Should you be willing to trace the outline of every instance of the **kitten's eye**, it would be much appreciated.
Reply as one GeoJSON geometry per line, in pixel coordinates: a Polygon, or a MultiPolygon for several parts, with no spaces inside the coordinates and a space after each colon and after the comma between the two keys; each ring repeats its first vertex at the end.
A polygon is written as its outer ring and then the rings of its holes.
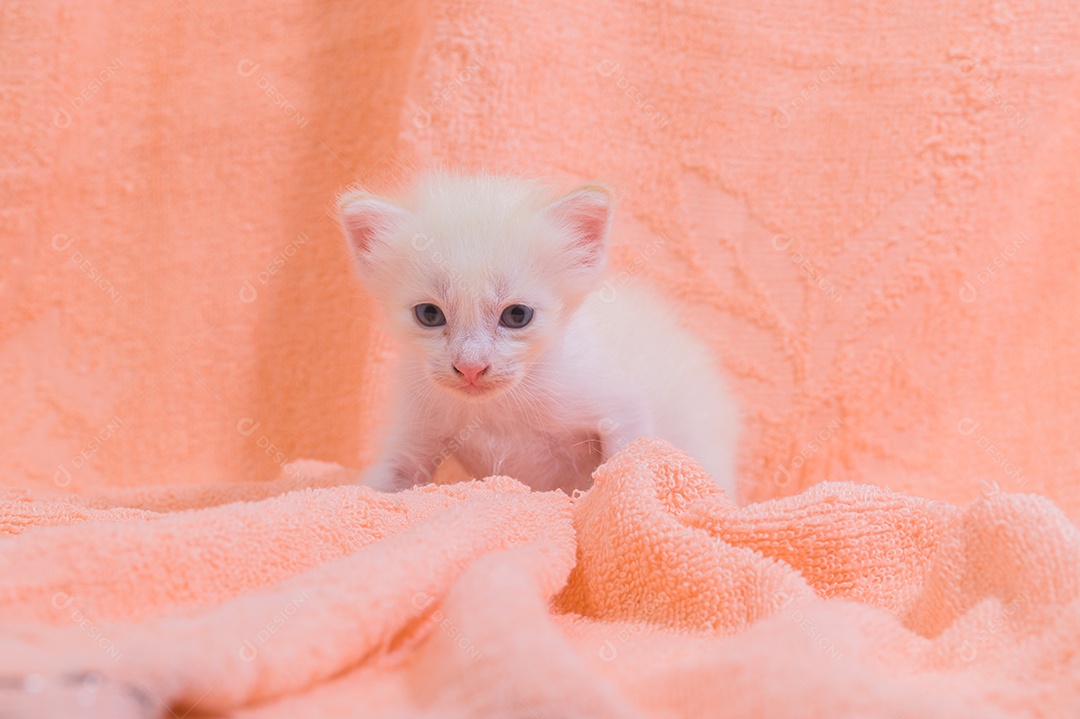
{"type": "Polygon", "coordinates": [[[418,321],[422,326],[429,327],[438,327],[446,324],[446,319],[444,313],[437,305],[429,303],[422,303],[414,307],[414,313],[418,321]]]}
{"type": "Polygon", "coordinates": [[[524,305],[516,304],[508,307],[503,311],[499,322],[505,327],[513,329],[518,329],[527,326],[533,317],[534,312],[531,308],[524,305]]]}

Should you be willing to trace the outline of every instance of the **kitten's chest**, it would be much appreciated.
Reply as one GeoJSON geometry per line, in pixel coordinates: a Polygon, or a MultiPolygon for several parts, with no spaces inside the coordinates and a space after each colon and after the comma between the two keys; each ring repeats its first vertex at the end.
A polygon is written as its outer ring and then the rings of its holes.
{"type": "Polygon", "coordinates": [[[599,439],[585,427],[571,427],[539,408],[529,412],[506,411],[500,414],[478,414],[469,418],[464,427],[469,429],[467,436],[461,431],[456,456],[474,476],[506,475],[517,479],[537,490],[563,489],[569,491],[588,488],[592,472],[598,466],[601,456],[599,439]]]}

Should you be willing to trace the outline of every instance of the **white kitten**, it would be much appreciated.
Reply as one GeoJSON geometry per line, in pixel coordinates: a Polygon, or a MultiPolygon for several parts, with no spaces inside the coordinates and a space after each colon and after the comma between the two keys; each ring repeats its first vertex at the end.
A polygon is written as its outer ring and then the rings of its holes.
{"type": "Polygon", "coordinates": [[[656,299],[639,289],[603,282],[612,205],[605,189],[588,185],[556,200],[539,184],[503,177],[435,175],[423,180],[401,205],[362,193],[343,196],[339,208],[360,276],[385,311],[404,349],[395,422],[383,458],[365,475],[364,484],[393,491],[429,481],[441,461],[453,454],[477,478],[501,473],[539,490],[588,488],[594,468],[640,436],[661,436],[692,455],[733,498],[737,412],[705,347],[684,330],[656,299]]]}

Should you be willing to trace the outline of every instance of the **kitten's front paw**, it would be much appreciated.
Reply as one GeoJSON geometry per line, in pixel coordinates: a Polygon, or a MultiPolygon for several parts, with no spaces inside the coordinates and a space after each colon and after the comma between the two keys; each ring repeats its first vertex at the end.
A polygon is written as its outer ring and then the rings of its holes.
{"type": "Polygon", "coordinates": [[[367,469],[360,478],[358,484],[375,489],[376,491],[389,493],[401,491],[430,481],[430,476],[424,478],[420,472],[411,474],[402,467],[385,463],[379,463],[367,469]]]}
{"type": "Polygon", "coordinates": [[[395,472],[393,467],[383,464],[376,464],[363,472],[358,482],[359,485],[368,487],[380,492],[395,492],[401,489],[395,482],[395,472]]]}

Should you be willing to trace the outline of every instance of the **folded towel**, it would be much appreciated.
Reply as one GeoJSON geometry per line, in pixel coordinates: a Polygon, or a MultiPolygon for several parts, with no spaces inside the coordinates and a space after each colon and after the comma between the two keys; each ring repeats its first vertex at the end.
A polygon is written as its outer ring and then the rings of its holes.
{"type": "Polygon", "coordinates": [[[383,495],[349,484],[357,472],[310,461],[277,486],[161,488],[93,497],[44,498],[12,491],[0,503],[0,712],[15,716],[69,716],[43,702],[81,702],[83,716],[157,716],[194,710],[198,716],[574,717],[763,716],[1069,716],[1080,702],[1080,534],[1051,502],[1035,496],[995,494],[963,508],[857,484],[822,484],[794,497],[739,508],[684,454],[659,440],[640,440],[597,470],[595,485],[585,494],[535,493],[506,477],[383,495]]]}

